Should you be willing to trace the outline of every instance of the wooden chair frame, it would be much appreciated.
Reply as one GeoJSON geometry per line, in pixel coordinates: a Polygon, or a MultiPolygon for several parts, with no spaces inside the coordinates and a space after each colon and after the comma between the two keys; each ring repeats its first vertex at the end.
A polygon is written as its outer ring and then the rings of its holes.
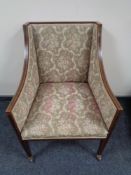
{"type": "MultiPolygon", "coordinates": [[[[97,153],[97,159],[100,160],[102,159],[102,154],[107,143],[115,126],[120,114],[123,110],[122,106],[120,104],[117,99],[112,92],[108,83],[106,77],[102,60],[101,49],[101,40],[102,26],[103,25],[98,22],[94,22],[90,21],[88,22],[82,21],[84,22],[30,22],[23,25],[24,35],[24,39],[25,47],[24,51],[25,53],[25,57],[23,71],[22,77],[17,91],[15,95],[11,101],[7,109],[6,108],[6,112],[16,133],[19,140],[29,159],[30,160],[32,160],[32,154],[27,140],[22,140],[21,133],[13,116],[12,111],[13,108],[18,99],[24,85],[24,84],[27,74],[28,63],[29,47],[28,29],[27,29],[29,24],[42,24],[69,23],[79,23],[77,24],[84,23],[93,23],[98,25],[98,37],[99,57],[99,61],[100,71],[104,86],[112,101],[116,107],[116,113],[108,131],[109,132],[107,138],[95,138],[100,140],[100,144],[97,153]]],[[[63,138],[48,138],[44,139],[42,140],[56,140],[65,139],[63,138]]],[[[80,138],[73,138],[74,137],[66,138],[67,139],[80,139],[78,140],[85,139],[90,139],[85,137],[84,138],[78,137],[80,138]]]]}

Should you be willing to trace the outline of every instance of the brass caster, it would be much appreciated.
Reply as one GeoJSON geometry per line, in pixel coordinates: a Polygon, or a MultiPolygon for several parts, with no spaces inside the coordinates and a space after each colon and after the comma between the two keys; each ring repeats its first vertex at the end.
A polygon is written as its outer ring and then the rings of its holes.
{"type": "Polygon", "coordinates": [[[27,158],[29,159],[28,160],[31,162],[33,162],[33,157],[31,156],[27,158]]]}
{"type": "Polygon", "coordinates": [[[102,160],[102,155],[98,155],[96,156],[97,160],[100,160],[98,161],[102,160]]]}

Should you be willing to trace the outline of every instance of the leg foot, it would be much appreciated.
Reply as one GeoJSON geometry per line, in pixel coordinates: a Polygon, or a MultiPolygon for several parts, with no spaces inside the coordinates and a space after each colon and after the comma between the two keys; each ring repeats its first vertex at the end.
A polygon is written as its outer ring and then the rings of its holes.
{"type": "Polygon", "coordinates": [[[102,160],[102,155],[98,155],[98,153],[96,157],[98,159],[96,160],[100,160],[98,161],[102,160]]]}
{"type": "Polygon", "coordinates": [[[103,159],[102,158],[102,154],[106,145],[106,144],[108,140],[108,138],[104,139],[103,138],[100,142],[99,148],[98,149],[96,158],[99,160],[103,159]]]}
{"type": "Polygon", "coordinates": [[[33,162],[33,156],[28,157],[28,160],[31,162],[33,162]]]}
{"type": "Polygon", "coordinates": [[[32,158],[32,154],[29,146],[28,141],[22,141],[21,139],[21,142],[22,146],[28,157],[30,160],[32,158]]]}

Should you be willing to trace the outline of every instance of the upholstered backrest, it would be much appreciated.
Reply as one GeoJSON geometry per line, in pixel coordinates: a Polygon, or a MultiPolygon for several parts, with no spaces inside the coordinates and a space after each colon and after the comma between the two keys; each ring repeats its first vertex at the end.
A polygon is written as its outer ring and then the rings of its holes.
{"type": "Polygon", "coordinates": [[[38,68],[39,70],[40,82],[63,82],[68,81],[81,82],[85,82],[87,81],[89,65],[90,57],[92,42],[93,28],[95,24],[93,23],[44,23],[40,24],[30,24],[30,30],[32,30],[35,45],[37,58],[38,68]]]}

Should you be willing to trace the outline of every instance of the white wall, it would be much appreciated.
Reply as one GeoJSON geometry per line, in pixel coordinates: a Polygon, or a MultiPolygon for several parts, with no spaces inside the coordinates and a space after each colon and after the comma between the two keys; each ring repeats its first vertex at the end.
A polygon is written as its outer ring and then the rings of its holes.
{"type": "Polygon", "coordinates": [[[121,96],[126,96],[131,95],[131,0],[36,0],[24,0],[20,1],[16,0],[8,1],[10,0],[0,0],[0,95],[13,95],[15,92],[19,81],[21,76],[23,63],[23,48],[24,50],[23,37],[22,24],[29,21],[71,21],[75,20],[78,21],[83,20],[81,21],[95,20],[100,21],[103,25],[103,51],[104,63],[108,80],[115,94],[121,96]]]}

